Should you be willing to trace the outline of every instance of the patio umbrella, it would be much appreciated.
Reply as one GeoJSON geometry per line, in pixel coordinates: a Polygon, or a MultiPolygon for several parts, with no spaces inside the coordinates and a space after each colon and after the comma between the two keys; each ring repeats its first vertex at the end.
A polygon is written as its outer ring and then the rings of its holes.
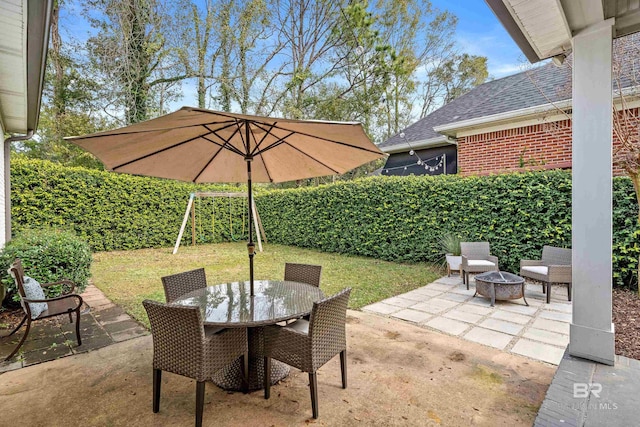
{"type": "MultiPolygon", "coordinates": [[[[281,182],[342,173],[385,155],[369,140],[360,123],[282,119],[229,113],[189,107],[184,107],[177,111],[154,119],[113,130],[66,139],[90,152],[103,162],[107,169],[116,172],[159,177],[199,183],[218,182],[248,182],[248,206],[249,224],[252,224],[252,182],[281,182]]],[[[253,296],[253,259],[255,247],[251,230],[248,245],[251,291],[253,296]]]]}

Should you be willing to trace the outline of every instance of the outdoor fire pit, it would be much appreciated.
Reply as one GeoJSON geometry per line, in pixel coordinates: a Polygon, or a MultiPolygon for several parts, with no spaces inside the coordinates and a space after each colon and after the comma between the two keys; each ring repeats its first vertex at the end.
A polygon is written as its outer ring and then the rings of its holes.
{"type": "Polygon", "coordinates": [[[496,300],[509,300],[523,298],[524,302],[528,306],[524,293],[525,287],[525,279],[517,275],[511,273],[500,271],[492,271],[480,274],[475,276],[476,286],[476,292],[474,298],[477,294],[487,297],[491,299],[491,306],[494,306],[496,300]]]}

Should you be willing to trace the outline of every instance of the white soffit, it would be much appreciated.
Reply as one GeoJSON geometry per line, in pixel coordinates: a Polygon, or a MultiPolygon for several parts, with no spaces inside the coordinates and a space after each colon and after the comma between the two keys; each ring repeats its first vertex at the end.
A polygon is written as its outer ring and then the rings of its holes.
{"type": "Polygon", "coordinates": [[[26,46],[27,0],[2,0],[0,4],[0,120],[5,131],[16,133],[27,133],[27,50],[26,46]]]}
{"type": "Polygon", "coordinates": [[[505,6],[536,53],[539,58],[548,58],[566,51],[570,46],[572,35],[561,4],[559,0],[503,0],[505,6]]]}

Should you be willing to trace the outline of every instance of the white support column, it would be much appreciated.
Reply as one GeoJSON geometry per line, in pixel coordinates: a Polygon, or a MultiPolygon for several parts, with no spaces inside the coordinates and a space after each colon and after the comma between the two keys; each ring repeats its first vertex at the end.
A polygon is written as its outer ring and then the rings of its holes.
{"type": "Polygon", "coordinates": [[[583,30],[573,38],[573,133],[572,150],[573,190],[572,194],[573,304],[573,316],[570,331],[569,351],[572,355],[610,365],[614,364],[614,327],[612,322],[612,41],[614,20],[610,19],[583,30]]]}

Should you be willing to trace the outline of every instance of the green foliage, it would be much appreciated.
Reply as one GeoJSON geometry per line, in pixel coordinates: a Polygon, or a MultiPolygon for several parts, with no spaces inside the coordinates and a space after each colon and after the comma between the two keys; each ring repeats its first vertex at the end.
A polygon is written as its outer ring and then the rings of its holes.
{"type": "MultiPolygon", "coordinates": [[[[571,174],[563,171],[543,172],[477,177],[444,176],[430,177],[378,177],[326,186],[269,192],[257,199],[266,233],[271,242],[319,249],[331,252],[350,253],[394,261],[438,261],[443,253],[438,241],[447,231],[463,235],[470,241],[490,241],[493,255],[499,256],[501,270],[518,271],[520,259],[540,258],[543,245],[571,247],[571,174]]],[[[631,286],[637,282],[636,271],[640,250],[638,246],[637,205],[631,184],[627,178],[615,178],[613,261],[614,277],[616,286],[631,286]]]]}
{"type": "MultiPolygon", "coordinates": [[[[328,252],[347,253],[399,262],[438,262],[442,257],[441,237],[447,233],[463,236],[470,241],[488,240],[503,270],[518,271],[520,259],[540,258],[542,245],[571,247],[571,174],[562,170],[481,177],[443,176],[399,177],[376,177],[315,187],[257,192],[256,202],[269,242],[318,249],[328,252]]],[[[188,196],[192,191],[244,191],[243,187],[216,185],[201,185],[63,166],[44,161],[17,159],[11,165],[13,230],[17,233],[32,227],[48,226],[73,230],[96,251],[173,246],[184,215],[188,196]]],[[[637,220],[638,208],[632,184],[628,178],[614,178],[613,245],[613,278],[616,286],[636,287],[640,236],[637,220]]],[[[246,199],[198,198],[196,202],[196,236],[199,243],[241,241],[247,238],[248,223],[246,199]]],[[[189,219],[182,245],[191,243],[191,223],[189,219]]]]}
{"type": "Polygon", "coordinates": [[[637,272],[640,253],[640,229],[637,224],[638,212],[638,204],[631,180],[627,178],[615,178],[613,189],[613,275],[614,285],[637,288],[638,282],[637,272]]]}
{"type": "MultiPolygon", "coordinates": [[[[16,159],[11,163],[12,185],[12,223],[14,233],[20,233],[23,229],[45,226],[64,228],[74,231],[96,251],[173,246],[180,227],[190,193],[196,191],[246,191],[241,187],[222,185],[198,185],[176,181],[91,170],[78,167],[65,167],[47,161],[16,159]]],[[[213,214],[213,203],[211,199],[196,199],[196,233],[198,242],[215,242],[246,238],[247,223],[246,202],[242,197],[229,200],[217,198],[215,204],[215,218],[213,214]],[[245,224],[243,232],[243,217],[245,224]]],[[[191,220],[183,236],[183,244],[191,243],[191,220]]]]}
{"type": "MultiPolygon", "coordinates": [[[[7,271],[14,260],[20,257],[26,275],[32,277],[42,283],[50,283],[65,279],[69,279],[77,284],[76,292],[82,292],[87,285],[90,275],[91,259],[91,252],[88,244],[71,232],[51,229],[34,229],[24,231],[7,243],[0,253],[0,282],[5,285],[8,294],[15,294],[17,290],[13,279],[7,271]]],[[[62,289],[62,286],[45,287],[45,291],[49,297],[59,296],[62,289]]]]}
{"type": "Polygon", "coordinates": [[[438,242],[440,247],[441,253],[445,255],[450,254],[454,256],[461,256],[461,247],[460,243],[463,241],[466,241],[466,239],[454,233],[448,232],[441,236],[438,242]]]}

